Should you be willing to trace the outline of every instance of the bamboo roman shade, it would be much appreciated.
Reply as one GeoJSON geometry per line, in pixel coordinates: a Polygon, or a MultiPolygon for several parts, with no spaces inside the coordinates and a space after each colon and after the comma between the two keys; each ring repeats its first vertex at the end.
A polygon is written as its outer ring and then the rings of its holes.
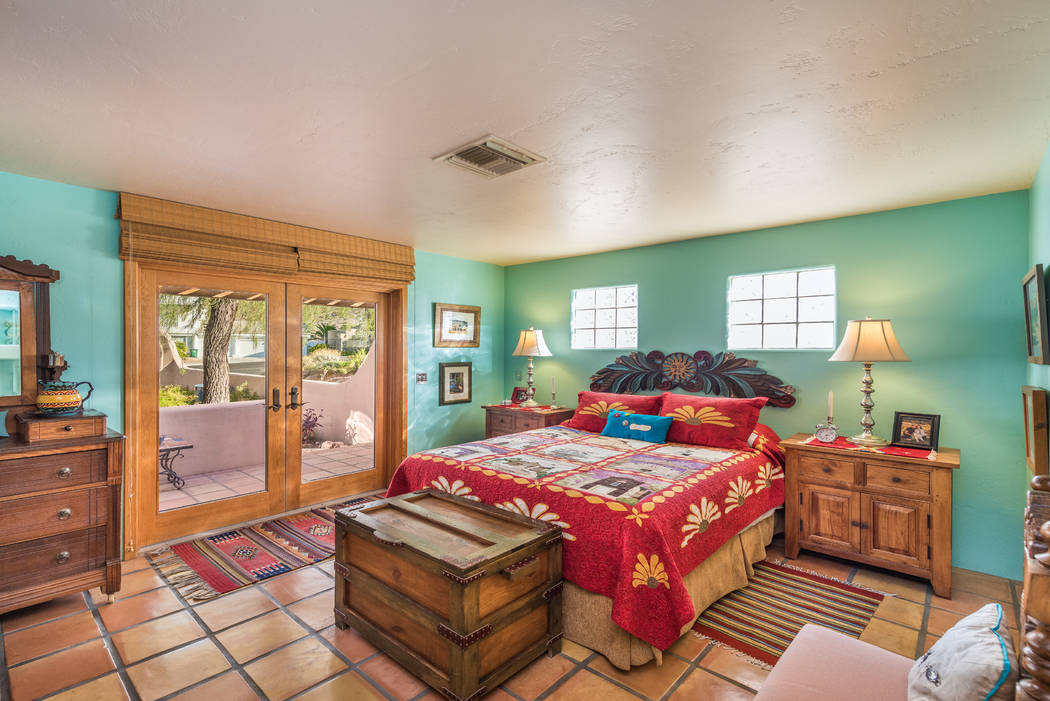
{"type": "Polygon", "coordinates": [[[289,275],[300,273],[353,279],[376,291],[387,291],[404,287],[414,279],[414,253],[411,247],[137,195],[121,192],[118,213],[121,222],[120,255],[123,260],[164,262],[210,266],[289,275]]]}

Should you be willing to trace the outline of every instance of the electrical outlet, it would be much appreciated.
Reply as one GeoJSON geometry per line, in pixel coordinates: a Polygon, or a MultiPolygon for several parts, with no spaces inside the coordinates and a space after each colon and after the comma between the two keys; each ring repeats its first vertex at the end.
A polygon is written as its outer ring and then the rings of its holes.
{"type": "Polygon", "coordinates": [[[427,383],[428,379],[427,373],[416,373],[416,384],[423,384],[427,383]]]}
{"type": "Polygon", "coordinates": [[[522,373],[519,369],[519,371],[517,371],[515,375],[515,379],[520,381],[522,378],[522,373]]]}

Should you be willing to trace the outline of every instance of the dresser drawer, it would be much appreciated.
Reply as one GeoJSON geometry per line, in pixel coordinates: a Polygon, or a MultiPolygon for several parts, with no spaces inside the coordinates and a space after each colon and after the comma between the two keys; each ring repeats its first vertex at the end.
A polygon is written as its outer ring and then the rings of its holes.
{"type": "Polygon", "coordinates": [[[867,487],[884,488],[896,492],[906,492],[917,495],[928,496],[931,492],[931,482],[930,473],[926,471],[901,468],[877,463],[866,463],[865,469],[866,475],[866,483],[867,487]]]}
{"type": "Polygon", "coordinates": [[[504,412],[490,411],[488,414],[488,427],[494,431],[498,431],[511,432],[515,430],[515,416],[509,412],[504,412]]]}
{"type": "Polygon", "coordinates": [[[53,536],[0,547],[0,592],[54,580],[102,568],[106,561],[106,527],[96,528],[53,536]]]}
{"type": "Polygon", "coordinates": [[[95,450],[37,456],[0,461],[0,497],[79,485],[106,480],[107,474],[107,455],[105,450],[95,450]]]}
{"type": "Polygon", "coordinates": [[[107,523],[107,504],[110,494],[108,486],[93,488],[11,500],[0,503],[0,523],[4,524],[0,532],[0,545],[6,544],[107,523]]]}
{"type": "Polygon", "coordinates": [[[22,421],[20,427],[25,442],[32,442],[58,440],[99,436],[105,434],[105,420],[91,415],[80,416],[62,417],[22,421]]]}
{"type": "Polygon", "coordinates": [[[521,411],[514,417],[515,421],[515,430],[522,431],[545,427],[544,416],[540,414],[526,411],[521,411]]]}
{"type": "Polygon", "coordinates": [[[799,477],[804,480],[842,484],[852,484],[854,480],[854,473],[855,463],[852,461],[814,455],[800,455],[798,461],[799,477]]]}

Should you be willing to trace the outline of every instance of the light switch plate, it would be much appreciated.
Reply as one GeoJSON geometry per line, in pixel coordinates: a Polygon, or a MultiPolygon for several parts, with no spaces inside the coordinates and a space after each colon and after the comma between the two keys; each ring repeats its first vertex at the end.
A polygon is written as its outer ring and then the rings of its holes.
{"type": "Polygon", "coordinates": [[[416,384],[423,384],[427,383],[428,379],[427,373],[416,373],[416,384]]]}

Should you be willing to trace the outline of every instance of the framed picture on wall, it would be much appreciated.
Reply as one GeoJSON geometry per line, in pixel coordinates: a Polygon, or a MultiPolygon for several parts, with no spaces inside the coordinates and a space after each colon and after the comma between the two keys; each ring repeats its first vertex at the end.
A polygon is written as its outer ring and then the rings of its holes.
{"type": "Polygon", "coordinates": [[[1024,302],[1027,348],[1028,359],[1030,363],[1045,364],[1050,363],[1050,348],[1048,342],[1045,282],[1042,264],[1037,264],[1025,276],[1022,283],[1024,302]]]}
{"type": "Polygon", "coordinates": [[[1050,464],[1050,454],[1048,454],[1047,394],[1044,389],[1025,385],[1022,389],[1025,445],[1025,456],[1028,467],[1033,475],[1047,475],[1050,464]]]}
{"type": "Polygon", "coordinates": [[[924,414],[899,411],[895,413],[891,445],[899,447],[932,450],[936,450],[938,446],[940,415],[924,414]]]}
{"type": "Polygon", "coordinates": [[[480,318],[481,310],[480,306],[458,305],[442,303],[434,303],[434,347],[480,347],[480,318]]]}
{"type": "Polygon", "coordinates": [[[444,405],[464,403],[470,403],[472,399],[472,362],[450,362],[439,364],[439,405],[444,405]]]}

